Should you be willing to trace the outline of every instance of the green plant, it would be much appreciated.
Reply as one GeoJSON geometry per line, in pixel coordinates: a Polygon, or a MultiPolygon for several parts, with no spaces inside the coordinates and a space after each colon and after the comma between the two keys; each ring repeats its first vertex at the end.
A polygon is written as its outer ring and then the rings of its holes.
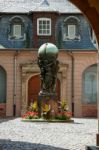
{"type": "Polygon", "coordinates": [[[56,114],[55,119],[64,120],[70,120],[72,116],[72,114],[69,110],[68,112],[68,106],[67,101],[62,100],[62,101],[59,102],[59,112],[56,114]]]}
{"type": "Polygon", "coordinates": [[[72,116],[72,113],[68,111],[67,112],[63,111],[65,112],[59,112],[55,117],[55,119],[62,120],[70,120],[72,116]]]}
{"type": "Polygon", "coordinates": [[[33,102],[35,103],[31,103],[29,107],[29,111],[32,111],[37,112],[38,111],[38,107],[37,102],[33,102]]]}
{"type": "Polygon", "coordinates": [[[69,110],[68,109],[68,105],[66,101],[63,100],[59,102],[59,109],[61,112],[69,110]]]}
{"type": "Polygon", "coordinates": [[[50,111],[51,111],[50,105],[46,104],[45,103],[42,107],[42,117],[47,120],[51,119],[50,111]]]}

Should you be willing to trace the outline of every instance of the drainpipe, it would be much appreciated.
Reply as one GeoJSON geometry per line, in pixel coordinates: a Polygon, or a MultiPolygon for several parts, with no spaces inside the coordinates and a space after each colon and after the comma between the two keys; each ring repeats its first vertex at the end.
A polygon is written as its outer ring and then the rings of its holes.
{"type": "Polygon", "coordinates": [[[73,52],[69,52],[67,53],[71,58],[71,93],[72,103],[71,101],[72,109],[72,114],[74,117],[74,57],[72,53],[73,52]]]}
{"type": "Polygon", "coordinates": [[[16,67],[17,62],[16,59],[17,59],[18,51],[16,51],[14,55],[13,62],[13,80],[14,78],[13,87],[13,115],[15,118],[16,114],[16,69],[17,65],[16,67]]]}

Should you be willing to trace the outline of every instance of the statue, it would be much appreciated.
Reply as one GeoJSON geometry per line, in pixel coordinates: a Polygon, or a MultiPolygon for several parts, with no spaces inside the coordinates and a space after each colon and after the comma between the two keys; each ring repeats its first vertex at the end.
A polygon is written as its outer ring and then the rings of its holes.
{"type": "Polygon", "coordinates": [[[59,69],[59,61],[57,59],[58,54],[58,50],[56,46],[50,43],[45,43],[47,44],[43,44],[40,48],[38,52],[38,64],[40,68],[40,74],[41,84],[41,88],[40,95],[41,93],[43,94],[50,93],[48,94],[55,93],[56,88],[57,74],[57,73],[59,69]]]}

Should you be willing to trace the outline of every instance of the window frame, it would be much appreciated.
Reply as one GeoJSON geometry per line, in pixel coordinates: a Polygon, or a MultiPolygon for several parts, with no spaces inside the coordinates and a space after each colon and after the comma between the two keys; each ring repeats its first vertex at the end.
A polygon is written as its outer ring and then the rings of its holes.
{"type": "Polygon", "coordinates": [[[74,24],[68,24],[67,31],[68,38],[71,39],[69,40],[75,39],[76,35],[76,25],[74,24]],[[70,29],[71,26],[74,27],[73,32],[74,32],[72,36],[74,36],[72,39],[70,36],[70,32],[71,34],[70,29]]]}
{"type": "Polygon", "coordinates": [[[94,46],[98,49],[98,45],[95,33],[93,29],[91,27],[90,32],[91,40],[94,46]]]}
{"type": "MultiPolygon", "coordinates": [[[[38,18],[37,21],[37,35],[40,36],[51,36],[51,18],[38,18]],[[40,27],[40,21],[43,21],[41,22],[46,21],[46,22],[49,21],[49,29],[48,28],[44,29],[42,28],[41,30],[40,27]],[[49,33],[45,32],[47,33],[42,33],[44,32],[40,33],[40,29],[42,32],[44,30],[48,31],[49,30],[49,33]]],[[[45,27],[47,25],[46,23],[45,27]]]]}
{"type": "Polygon", "coordinates": [[[70,17],[65,18],[62,28],[63,41],[80,41],[81,40],[80,27],[80,21],[77,17],[73,16],[68,16],[70,17]],[[70,26],[73,25],[75,26],[75,37],[73,38],[71,38],[67,35],[69,35],[68,26],[70,26]]]}
{"type": "Polygon", "coordinates": [[[12,31],[13,29],[12,33],[13,31],[12,36],[15,37],[15,39],[20,39],[22,36],[22,25],[20,24],[13,24],[12,29],[13,27],[12,31]],[[16,32],[15,31],[16,29],[15,28],[16,26],[20,26],[20,32],[21,30],[20,35],[15,34],[16,32]]]}
{"type": "Polygon", "coordinates": [[[97,102],[97,67],[96,65],[91,65],[93,66],[90,66],[83,72],[82,77],[82,104],[96,104],[97,102]],[[94,85],[96,85],[95,88],[96,86],[96,88],[95,90],[94,85]],[[91,79],[92,77],[93,75],[93,80],[91,79]],[[96,96],[96,101],[95,99],[96,96]],[[86,90],[87,89],[89,90],[86,90]]]}
{"type": "Polygon", "coordinates": [[[7,97],[6,98],[7,94],[7,74],[5,69],[1,66],[0,67],[0,81],[2,79],[3,82],[0,83],[3,84],[3,88],[1,85],[2,89],[2,90],[0,88],[0,105],[2,103],[6,103],[7,97]],[[3,90],[3,92],[1,91],[3,90]],[[2,77],[4,78],[1,78],[2,77]],[[2,99],[2,97],[3,97],[3,98],[2,99]]]}
{"type": "Polygon", "coordinates": [[[22,41],[26,40],[25,26],[23,19],[24,18],[21,18],[18,16],[14,17],[13,17],[9,20],[9,24],[8,35],[8,40],[15,41],[22,41]],[[19,25],[21,26],[21,32],[19,37],[15,36],[14,31],[14,26],[16,26],[19,25]],[[18,20],[18,21],[15,20],[19,19],[18,20]]]}

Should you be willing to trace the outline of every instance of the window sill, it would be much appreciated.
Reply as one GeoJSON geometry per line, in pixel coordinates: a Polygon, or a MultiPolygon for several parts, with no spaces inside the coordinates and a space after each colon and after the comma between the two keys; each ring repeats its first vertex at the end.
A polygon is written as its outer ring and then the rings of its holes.
{"type": "Polygon", "coordinates": [[[72,39],[67,36],[65,37],[64,37],[63,41],[80,41],[81,40],[80,36],[75,36],[77,37],[73,38],[72,39]]]}
{"type": "Polygon", "coordinates": [[[46,37],[53,36],[51,34],[47,35],[39,35],[39,34],[36,36],[44,37],[42,36],[46,37]]]}
{"type": "Polygon", "coordinates": [[[25,32],[22,36],[18,37],[12,35],[8,35],[8,40],[13,41],[25,41],[26,40],[26,36],[25,32]]]}
{"type": "Polygon", "coordinates": [[[91,103],[82,103],[82,106],[91,105],[89,106],[93,105],[97,105],[97,103],[95,102],[91,103]]]}
{"type": "Polygon", "coordinates": [[[19,38],[13,37],[14,36],[9,36],[8,40],[13,41],[25,41],[26,40],[25,36],[23,36],[19,38]]]}

